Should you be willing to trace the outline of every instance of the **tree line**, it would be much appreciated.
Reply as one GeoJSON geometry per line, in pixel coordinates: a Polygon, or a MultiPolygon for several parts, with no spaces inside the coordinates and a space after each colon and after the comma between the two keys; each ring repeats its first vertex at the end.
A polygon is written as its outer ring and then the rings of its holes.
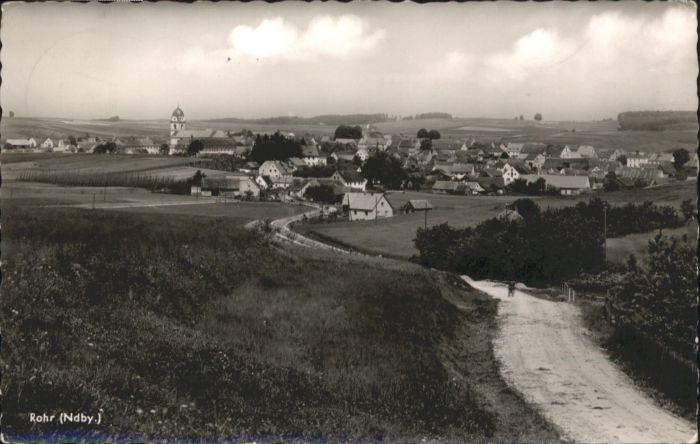
{"type": "Polygon", "coordinates": [[[445,223],[425,229],[419,227],[414,243],[419,253],[411,259],[424,266],[466,274],[476,279],[487,278],[505,280],[517,280],[531,284],[557,283],[584,273],[595,273],[605,269],[604,233],[604,207],[608,212],[608,235],[612,237],[661,228],[677,226],[685,222],[672,207],[660,207],[646,202],[637,206],[632,204],[619,207],[610,207],[608,203],[597,199],[587,202],[580,202],[575,206],[542,211],[536,203],[529,199],[519,199],[510,206],[512,211],[517,211],[523,219],[493,218],[474,227],[456,228],[445,223]]]}

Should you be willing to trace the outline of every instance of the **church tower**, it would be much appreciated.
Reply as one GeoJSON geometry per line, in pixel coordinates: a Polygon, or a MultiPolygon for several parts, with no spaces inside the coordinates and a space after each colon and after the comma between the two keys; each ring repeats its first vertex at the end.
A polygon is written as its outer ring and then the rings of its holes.
{"type": "Polygon", "coordinates": [[[170,123],[170,134],[171,138],[170,142],[171,154],[173,149],[178,144],[178,140],[183,136],[176,134],[185,130],[186,122],[185,118],[184,113],[181,109],[178,104],[177,108],[173,111],[171,116],[170,123]]]}
{"type": "Polygon", "coordinates": [[[179,106],[173,111],[170,121],[171,138],[177,132],[185,129],[186,120],[183,112],[179,106]]]}

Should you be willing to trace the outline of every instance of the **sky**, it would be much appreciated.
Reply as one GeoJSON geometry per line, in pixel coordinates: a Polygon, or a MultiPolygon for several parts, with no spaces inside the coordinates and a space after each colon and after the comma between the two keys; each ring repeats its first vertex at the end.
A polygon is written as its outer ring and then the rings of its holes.
{"type": "Polygon", "coordinates": [[[0,101],[4,114],[41,117],[149,119],[168,118],[178,103],[190,120],[229,117],[254,118],[274,116],[367,113],[408,115],[427,112],[447,112],[459,117],[513,117],[541,112],[546,120],[588,120],[616,117],[619,112],[633,110],[695,110],[697,106],[696,10],[694,3],[642,2],[479,2],[426,4],[363,2],[205,3],[181,4],[176,2],[92,4],[58,3],[4,3],[0,27],[2,74],[0,101]]]}

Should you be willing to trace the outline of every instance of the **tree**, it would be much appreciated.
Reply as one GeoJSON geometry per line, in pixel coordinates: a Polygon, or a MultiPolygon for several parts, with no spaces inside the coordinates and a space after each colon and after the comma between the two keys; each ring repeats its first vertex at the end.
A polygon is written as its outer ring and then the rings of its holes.
{"type": "Polygon", "coordinates": [[[520,115],[519,118],[519,120],[522,120],[520,121],[524,120],[524,116],[522,115],[520,115]]]}
{"type": "Polygon", "coordinates": [[[304,196],[316,202],[327,204],[332,204],[340,202],[340,196],[336,195],[333,187],[329,185],[320,185],[318,186],[312,186],[308,187],[304,194],[304,196]]]}
{"type": "Polygon", "coordinates": [[[621,187],[614,173],[609,173],[604,179],[603,188],[605,192],[610,192],[619,191],[621,187]]]}
{"type": "Polygon", "coordinates": [[[421,150],[428,151],[432,149],[432,141],[430,138],[426,138],[421,140],[420,147],[421,150]]]}
{"type": "Polygon", "coordinates": [[[202,170],[197,170],[193,176],[192,179],[192,185],[197,186],[202,186],[202,181],[204,177],[206,177],[207,176],[200,171],[202,170]]]}
{"type": "Polygon", "coordinates": [[[292,139],[288,139],[278,132],[276,132],[272,135],[262,135],[258,134],[248,159],[260,164],[268,160],[284,160],[293,157],[301,157],[302,153],[302,149],[300,143],[292,139]]]}
{"type": "Polygon", "coordinates": [[[691,199],[687,199],[681,202],[680,209],[684,219],[687,222],[691,221],[696,215],[696,209],[694,204],[691,199]]]}
{"type": "Polygon", "coordinates": [[[534,120],[539,122],[540,121],[542,120],[542,116],[541,113],[536,113],[534,117],[534,120]]]}
{"type": "Polygon", "coordinates": [[[626,155],[622,155],[618,157],[617,160],[623,166],[627,166],[627,157],[626,155]]]}
{"type": "Polygon", "coordinates": [[[203,145],[201,141],[197,140],[193,140],[190,144],[187,149],[187,155],[191,157],[195,156],[203,149],[203,145]]]}
{"type": "Polygon", "coordinates": [[[422,128],[418,130],[417,134],[417,138],[424,139],[424,138],[428,138],[428,131],[424,128],[422,128]]]}
{"type": "Polygon", "coordinates": [[[72,146],[77,146],[77,141],[74,135],[69,135],[68,138],[69,141],[72,146]]]}
{"type": "Polygon", "coordinates": [[[115,143],[113,142],[106,142],[108,143],[104,144],[106,152],[111,154],[112,153],[116,152],[116,150],[117,148],[115,143]]]}
{"type": "Polygon", "coordinates": [[[686,162],[687,163],[690,159],[689,152],[685,149],[681,148],[674,151],[673,154],[673,163],[676,170],[680,170],[686,162]]]}
{"type": "Polygon", "coordinates": [[[342,139],[358,139],[362,138],[362,128],[359,126],[351,126],[341,125],[336,128],[334,135],[335,139],[341,138],[342,139]]]}
{"type": "Polygon", "coordinates": [[[12,118],[16,115],[15,114],[14,111],[9,111],[9,117],[12,118]]]}
{"type": "Polygon", "coordinates": [[[428,132],[428,136],[431,140],[440,139],[441,137],[440,133],[436,130],[433,129],[428,132]]]}
{"type": "Polygon", "coordinates": [[[168,155],[169,153],[169,148],[168,144],[167,144],[163,143],[165,144],[161,144],[159,148],[159,152],[163,155],[168,155]]]}
{"type": "Polygon", "coordinates": [[[526,220],[539,217],[540,211],[539,207],[533,200],[529,199],[518,199],[512,203],[512,207],[516,209],[519,214],[526,220]]]}
{"type": "Polygon", "coordinates": [[[367,160],[362,168],[362,175],[367,179],[370,184],[380,183],[385,187],[389,189],[399,189],[403,183],[409,176],[403,169],[399,160],[388,155],[384,152],[380,152],[367,160]]]}

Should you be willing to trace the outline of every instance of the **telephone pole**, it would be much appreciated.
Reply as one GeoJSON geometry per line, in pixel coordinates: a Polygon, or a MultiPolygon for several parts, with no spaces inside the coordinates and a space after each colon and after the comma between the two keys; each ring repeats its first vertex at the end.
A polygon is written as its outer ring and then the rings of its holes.
{"type": "Polygon", "coordinates": [[[427,221],[428,203],[426,199],[424,206],[425,207],[424,212],[425,213],[424,218],[424,230],[427,230],[427,221]]]}
{"type": "Polygon", "coordinates": [[[607,208],[605,204],[603,204],[604,222],[603,230],[604,238],[604,261],[607,262],[607,208]]]}

